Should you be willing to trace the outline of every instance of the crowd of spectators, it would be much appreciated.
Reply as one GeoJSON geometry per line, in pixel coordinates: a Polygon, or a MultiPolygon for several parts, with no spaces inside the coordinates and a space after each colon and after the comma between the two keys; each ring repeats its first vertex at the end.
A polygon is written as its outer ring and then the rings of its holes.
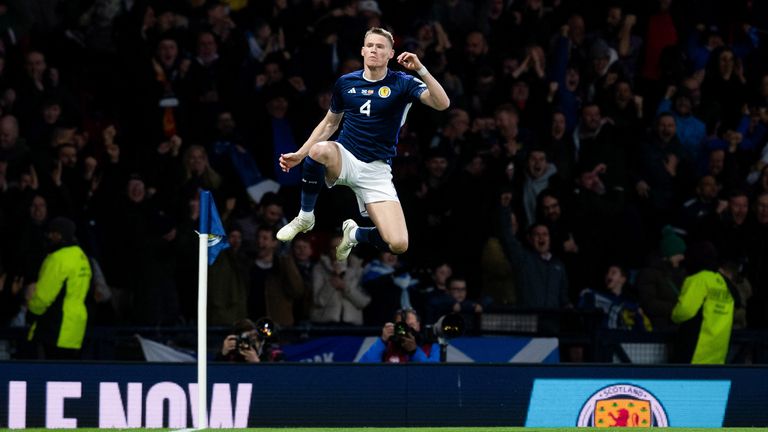
{"type": "Polygon", "coordinates": [[[743,299],[742,326],[765,328],[768,321],[768,2],[742,0],[259,0],[31,0],[0,2],[0,241],[2,325],[24,325],[24,304],[46,254],[46,225],[57,216],[75,220],[80,246],[103,273],[108,292],[90,297],[91,324],[178,325],[196,321],[198,189],[212,190],[232,244],[210,269],[210,325],[226,325],[267,315],[284,327],[303,322],[380,326],[396,309],[414,307],[429,320],[451,310],[471,315],[497,305],[543,308],[579,307],[584,289],[594,299],[626,298],[642,316],[637,327],[672,328],[671,314],[686,274],[685,247],[702,241],[713,244],[721,260],[732,264],[751,297],[743,299]],[[401,131],[393,173],[409,226],[410,250],[402,256],[363,250],[344,263],[335,262],[331,251],[343,219],[358,216],[352,193],[339,187],[321,192],[315,230],[283,246],[274,234],[297,209],[300,171],[282,172],[277,165],[278,155],[297,149],[329,108],[333,82],[339,75],[361,68],[360,47],[365,31],[374,25],[394,32],[396,52],[414,51],[449,93],[452,108],[440,114],[415,105],[401,131]]]}

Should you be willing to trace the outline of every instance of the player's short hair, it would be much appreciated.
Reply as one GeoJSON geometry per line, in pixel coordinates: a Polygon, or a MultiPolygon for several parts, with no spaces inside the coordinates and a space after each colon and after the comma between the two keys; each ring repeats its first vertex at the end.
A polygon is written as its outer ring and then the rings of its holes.
{"type": "Polygon", "coordinates": [[[382,28],[376,27],[372,27],[365,34],[364,41],[369,35],[374,34],[379,35],[385,37],[389,41],[392,48],[394,47],[394,38],[392,33],[382,28]]]}

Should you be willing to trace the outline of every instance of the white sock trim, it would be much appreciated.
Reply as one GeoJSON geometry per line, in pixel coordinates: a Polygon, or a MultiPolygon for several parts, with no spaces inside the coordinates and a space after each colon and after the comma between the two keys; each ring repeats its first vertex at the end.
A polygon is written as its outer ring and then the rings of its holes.
{"type": "Polygon", "coordinates": [[[300,209],[298,217],[302,218],[303,219],[314,219],[314,211],[306,212],[300,209]]]}
{"type": "Polygon", "coordinates": [[[350,240],[353,244],[357,244],[358,242],[356,239],[356,234],[358,230],[358,227],[355,227],[350,230],[350,240]]]}

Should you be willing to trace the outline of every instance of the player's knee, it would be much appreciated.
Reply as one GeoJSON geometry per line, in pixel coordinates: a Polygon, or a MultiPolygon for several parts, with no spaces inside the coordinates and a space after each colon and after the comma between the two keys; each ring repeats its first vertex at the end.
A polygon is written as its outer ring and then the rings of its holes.
{"type": "Polygon", "coordinates": [[[403,237],[405,238],[396,239],[389,243],[390,250],[395,254],[402,254],[406,252],[408,248],[408,241],[407,237],[403,237]]]}
{"type": "Polygon", "coordinates": [[[329,142],[325,141],[324,142],[320,142],[312,146],[308,155],[314,160],[324,164],[327,164],[332,157],[335,150],[335,145],[329,142]]]}

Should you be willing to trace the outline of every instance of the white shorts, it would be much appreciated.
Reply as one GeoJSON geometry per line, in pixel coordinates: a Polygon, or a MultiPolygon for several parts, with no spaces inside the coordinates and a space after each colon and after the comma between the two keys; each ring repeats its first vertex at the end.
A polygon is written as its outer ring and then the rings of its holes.
{"type": "Polygon", "coordinates": [[[392,181],[392,167],[384,161],[379,160],[367,163],[359,160],[340,143],[335,142],[340,151],[341,159],[341,173],[334,183],[326,181],[328,188],[337,185],[344,185],[350,187],[356,195],[361,216],[368,217],[365,204],[384,201],[400,201],[392,181]]]}

